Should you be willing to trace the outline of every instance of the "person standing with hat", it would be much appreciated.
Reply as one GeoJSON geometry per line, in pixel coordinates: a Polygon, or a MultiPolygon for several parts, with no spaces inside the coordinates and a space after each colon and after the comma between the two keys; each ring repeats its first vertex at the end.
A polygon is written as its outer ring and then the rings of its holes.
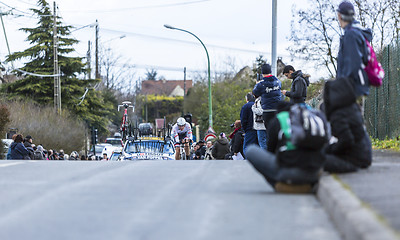
{"type": "Polygon", "coordinates": [[[340,40],[340,46],[337,61],[337,74],[336,78],[347,78],[353,84],[356,96],[358,98],[369,94],[369,84],[367,74],[363,69],[362,65],[368,62],[368,56],[369,54],[366,40],[371,42],[372,38],[372,34],[371,29],[363,28],[360,24],[354,17],[355,13],[354,7],[349,1],[343,1],[338,7],[337,12],[339,23],[341,28],[344,29],[344,34],[340,40]]]}
{"type": "Polygon", "coordinates": [[[263,77],[262,81],[258,82],[255,86],[253,90],[253,94],[257,97],[261,97],[261,106],[263,110],[263,119],[266,130],[268,133],[268,124],[270,120],[275,116],[276,111],[276,107],[279,101],[281,101],[282,96],[281,93],[281,82],[279,79],[272,75],[271,66],[268,64],[264,64],[261,66],[261,70],[263,77]]]}

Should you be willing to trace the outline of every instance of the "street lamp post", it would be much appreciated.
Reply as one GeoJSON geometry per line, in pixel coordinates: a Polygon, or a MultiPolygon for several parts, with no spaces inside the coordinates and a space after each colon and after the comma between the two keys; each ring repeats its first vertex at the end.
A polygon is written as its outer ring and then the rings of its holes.
{"type": "Polygon", "coordinates": [[[204,48],[206,52],[208,64],[208,82],[209,102],[209,125],[211,128],[213,124],[212,117],[212,98],[211,89],[210,70],[210,64],[209,55],[206,47],[202,41],[194,34],[186,30],[182,29],[176,28],[172,26],[166,24],[163,26],[169,29],[170,29],[182,31],[188,33],[193,36],[201,43],[204,48]]]}

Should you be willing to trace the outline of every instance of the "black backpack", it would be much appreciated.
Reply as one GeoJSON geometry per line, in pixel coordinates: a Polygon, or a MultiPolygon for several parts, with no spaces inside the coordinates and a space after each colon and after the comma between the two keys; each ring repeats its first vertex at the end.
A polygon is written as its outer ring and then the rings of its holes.
{"type": "Polygon", "coordinates": [[[285,151],[294,150],[298,148],[313,150],[319,150],[329,141],[330,135],[330,130],[329,125],[323,113],[304,104],[294,104],[289,111],[284,111],[277,114],[277,117],[280,123],[282,134],[278,134],[280,138],[284,137],[286,141],[286,145],[281,147],[280,151],[285,151]]]}

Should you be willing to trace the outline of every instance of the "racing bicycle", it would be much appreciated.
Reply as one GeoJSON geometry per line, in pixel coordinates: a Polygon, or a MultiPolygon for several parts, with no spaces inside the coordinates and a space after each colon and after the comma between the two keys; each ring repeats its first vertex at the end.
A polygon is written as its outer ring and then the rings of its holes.
{"type": "Polygon", "coordinates": [[[189,150],[189,154],[186,153],[185,146],[185,142],[180,142],[179,146],[180,152],[180,160],[185,160],[190,160],[190,158],[188,159],[188,155],[190,154],[191,143],[190,139],[189,141],[188,145],[189,144],[188,148],[189,150]]]}
{"type": "Polygon", "coordinates": [[[131,102],[127,101],[123,101],[125,102],[122,102],[122,105],[118,105],[118,112],[120,109],[120,107],[124,107],[124,113],[122,119],[122,121],[120,130],[122,134],[122,140],[125,144],[125,142],[131,129],[130,124],[128,120],[128,108],[132,108],[132,111],[134,111],[134,106],[131,105],[131,102]]]}

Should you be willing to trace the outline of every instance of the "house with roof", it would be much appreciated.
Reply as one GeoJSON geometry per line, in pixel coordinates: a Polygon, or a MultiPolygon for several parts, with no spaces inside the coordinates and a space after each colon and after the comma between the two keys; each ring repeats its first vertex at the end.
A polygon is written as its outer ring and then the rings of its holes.
{"type": "Polygon", "coordinates": [[[141,94],[144,95],[159,95],[157,96],[163,95],[171,97],[182,96],[182,97],[187,94],[189,89],[193,87],[193,81],[191,80],[144,80],[146,81],[142,81],[141,88],[141,94]]]}

